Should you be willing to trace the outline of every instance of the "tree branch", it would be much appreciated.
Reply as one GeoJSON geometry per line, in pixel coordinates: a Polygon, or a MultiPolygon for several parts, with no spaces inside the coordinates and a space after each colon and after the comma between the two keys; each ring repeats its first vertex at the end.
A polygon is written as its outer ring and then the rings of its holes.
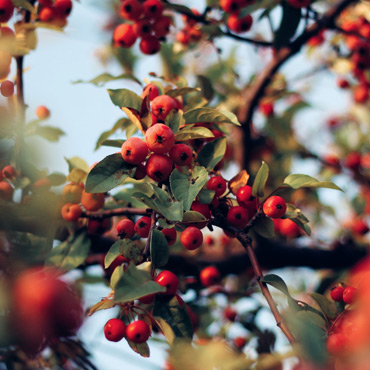
{"type": "Polygon", "coordinates": [[[108,210],[97,211],[93,212],[89,211],[86,211],[80,216],[84,218],[95,219],[100,219],[109,218],[115,216],[119,216],[140,215],[146,215],[150,216],[152,212],[152,210],[148,208],[147,209],[143,208],[136,208],[122,207],[124,208],[119,208],[108,210]]]}

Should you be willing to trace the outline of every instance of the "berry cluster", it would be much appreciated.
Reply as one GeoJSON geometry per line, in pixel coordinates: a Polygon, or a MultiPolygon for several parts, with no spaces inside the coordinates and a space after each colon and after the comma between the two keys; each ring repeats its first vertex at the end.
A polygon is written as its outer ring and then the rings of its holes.
{"type": "Polygon", "coordinates": [[[67,23],[67,18],[71,13],[73,4],[71,0],[54,0],[56,1],[48,0],[38,0],[38,17],[40,21],[52,24],[59,27],[64,27],[67,23]]]}

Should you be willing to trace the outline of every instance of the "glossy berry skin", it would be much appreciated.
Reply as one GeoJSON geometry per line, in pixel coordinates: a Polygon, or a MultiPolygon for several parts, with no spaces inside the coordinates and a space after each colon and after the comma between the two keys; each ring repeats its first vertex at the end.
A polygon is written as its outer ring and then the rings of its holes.
{"type": "Polygon", "coordinates": [[[175,229],[176,228],[169,228],[167,229],[162,229],[161,231],[164,235],[165,236],[169,246],[171,246],[174,244],[175,244],[177,237],[177,233],[175,229]]]}
{"type": "Polygon", "coordinates": [[[181,166],[185,166],[189,165],[192,161],[192,148],[189,146],[185,144],[179,143],[181,144],[175,144],[171,149],[169,153],[170,158],[173,160],[176,165],[181,166]]]}
{"type": "Polygon", "coordinates": [[[152,100],[152,112],[154,116],[163,121],[164,121],[168,114],[173,110],[177,109],[177,105],[175,99],[167,95],[161,95],[152,100]]]}
{"type": "Polygon", "coordinates": [[[148,147],[144,141],[137,137],[131,137],[124,142],[121,147],[121,154],[124,161],[128,163],[137,165],[144,161],[148,153],[148,147]]]}
{"type": "Polygon", "coordinates": [[[39,15],[39,17],[40,21],[45,22],[50,22],[54,19],[55,15],[55,11],[53,7],[44,7],[40,10],[39,15]]]}
{"type": "Polygon", "coordinates": [[[146,165],[146,172],[149,177],[155,181],[162,182],[168,179],[172,171],[173,163],[171,159],[167,156],[163,154],[152,154],[149,158],[146,165]]]}
{"type": "Polygon", "coordinates": [[[138,37],[147,37],[151,35],[152,33],[152,24],[146,19],[136,21],[133,25],[133,28],[135,32],[138,37]]]}
{"type": "Polygon", "coordinates": [[[175,141],[175,137],[172,129],[164,124],[159,123],[153,126],[152,126],[146,131],[145,136],[146,143],[149,149],[156,154],[164,154],[169,152],[174,145],[175,141]]]}
{"type": "Polygon", "coordinates": [[[125,0],[121,2],[120,11],[120,16],[125,19],[130,20],[138,20],[142,15],[144,11],[143,7],[139,1],[137,0],[125,0]]]}
{"type": "Polygon", "coordinates": [[[198,248],[202,245],[203,241],[203,235],[201,231],[196,227],[192,226],[188,226],[181,234],[180,239],[181,244],[187,249],[190,250],[194,250],[198,248]]]}
{"type": "Polygon", "coordinates": [[[356,288],[352,287],[353,286],[349,286],[345,288],[343,292],[343,301],[347,304],[352,304],[354,300],[356,292],[356,288]]]}
{"type": "Polygon", "coordinates": [[[141,97],[144,98],[149,92],[150,90],[149,100],[151,101],[157,97],[158,97],[160,92],[158,86],[152,83],[148,83],[143,90],[141,97]]]}
{"type": "Polygon", "coordinates": [[[331,298],[335,301],[338,302],[342,302],[343,300],[343,296],[344,288],[340,286],[338,286],[331,289],[330,294],[331,298]]]}
{"type": "Polygon", "coordinates": [[[346,348],[347,342],[345,335],[341,333],[335,333],[330,335],[327,339],[327,343],[326,344],[328,353],[332,355],[336,355],[340,354],[344,352],[346,348]]]}
{"type": "Polygon", "coordinates": [[[147,216],[143,216],[137,220],[134,226],[134,229],[137,234],[141,237],[143,238],[147,238],[149,234],[151,226],[151,218],[147,216]]]}
{"type": "Polygon", "coordinates": [[[80,205],[78,204],[66,203],[62,208],[61,213],[64,220],[70,222],[76,222],[80,217],[82,213],[82,210],[80,205]]]}
{"type": "Polygon", "coordinates": [[[103,208],[105,201],[105,197],[103,193],[86,193],[85,190],[82,193],[81,199],[81,203],[84,208],[88,211],[96,211],[102,208],[103,208]]]}
{"type": "Polygon", "coordinates": [[[216,267],[212,266],[208,266],[201,271],[200,275],[200,279],[201,283],[204,287],[208,287],[216,284],[219,283],[220,279],[221,279],[221,275],[219,271],[216,267]]]}
{"type": "Polygon", "coordinates": [[[8,80],[1,82],[0,90],[1,94],[5,97],[10,97],[14,95],[14,84],[12,81],[8,80]]]}
{"type": "Polygon", "coordinates": [[[2,199],[6,201],[11,201],[13,196],[14,190],[14,189],[8,182],[4,181],[0,181],[0,199],[2,199]]]}
{"type": "Polygon", "coordinates": [[[161,45],[158,38],[155,36],[150,35],[143,37],[142,40],[141,39],[139,46],[142,53],[148,55],[153,55],[159,52],[161,48],[161,45]]]}
{"type": "Polygon", "coordinates": [[[234,13],[240,10],[240,4],[238,0],[220,0],[220,5],[223,10],[228,13],[234,13]]]}
{"type": "Polygon", "coordinates": [[[143,4],[144,13],[146,18],[157,20],[161,17],[164,9],[164,7],[163,3],[159,0],[145,0],[143,4]]]}
{"type": "Polygon", "coordinates": [[[227,307],[226,307],[223,313],[223,316],[228,320],[232,322],[234,322],[236,318],[237,314],[237,313],[235,309],[229,306],[227,307]]]}
{"type": "Polygon", "coordinates": [[[241,33],[249,31],[251,28],[253,23],[253,19],[251,15],[247,15],[243,17],[239,18],[238,14],[231,14],[228,18],[227,22],[228,28],[229,26],[230,30],[236,33],[241,33]]]}
{"type": "Polygon", "coordinates": [[[300,236],[301,235],[301,231],[298,225],[293,221],[289,219],[279,219],[279,230],[280,234],[288,238],[295,238],[300,236]]]}
{"type": "Polygon", "coordinates": [[[122,320],[116,318],[108,320],[104,327],[104,334],[107,340],[115,342],[117,342],[124,338],[126,333],[126,326],[125,324],[122,320]]]}
{"type": "Polygon", "coordinates": [[[236,196],[237,201],[239,205],[248,209],[256,208],[256,199],[257,198],[252,195],[252,187],[248,185],[245,185],[238,189],[236,196]]]}
{"type": "Polygon", "coordinates": [[[117,224],[116,228],[117,232],[117,235],[121,238],[131,238],[134,236],[135,232],[134,228],[135,224],[131,220],[127,219],[123,219],[125,220],[120,220],[117,224]]]}
{"type": "Polygon", "coordinates": [[[127,23],[123,23],[125,24],[118,25],[115,29],[113,33],[113,46],[116,47],[120,47],[129,48],[136,42],[137,36],[132,25],[127,23]]]}
{"type": "Polygon", "coordinates": [[[250,215],[248,211],[248,210],[243,207],[239,206],[234,206],[229,209],[227,215],[226,219],[229,225],[233,226],[240,229],[244,228],[247,224],[250,219],[250,215]]]}
{"type": "Polygon", "coordinates": [[[16,168],[10,165],[7,165],[2,169],[2,173],[3,177],[10,179],[17,177],[17,172],[16,168]]]}
{"type": "Polygon", "coordinates": [[[138,320],[130,323],[126,328],[126,338],[134,343],[138,343],[137,344],[146,342],[149,339],[151,332],[149,325],[144,321],[142,320],[138,320]]]}
{"type": "Polygon", "coordinates": [[[268,216],[275,219],[280,218],[285,214],[287,206],[285,201],[282,197],[278,196],[271,196],[264,202],[263,207],[263,212],[268,216]]]}
{"type": "Polygon", "coordinates": [[[14,6],[11,0],[0,0],[0,23],[7,23],[12,16],[14,11],[14,6]]]}
{"type": "Polygon", "coordinates": [[[221,196],[226,190],[227,185],[225,180],[220,176],[214,176],[210,178],[207,184],[207,189],[210,190],[214,190],[216,196],[221,196]]]}
{"type": "Polygon", "coordinates": [[[50,116],[50,112],[48,108],[44,106],[38,106],[36,110],[36,115],[39,119],[43,120],[49,118],[50,116]]]}
{"type": "Polygon", "coordinates": [[[169,295],[173,295],[177,292],[179,285],[179,281],[176,275],[170,271],[166,270],[164,270],[155,278],[155,282],[156,282],[160,285],[166,288],[166,291],[159,294],[169,295]]]}

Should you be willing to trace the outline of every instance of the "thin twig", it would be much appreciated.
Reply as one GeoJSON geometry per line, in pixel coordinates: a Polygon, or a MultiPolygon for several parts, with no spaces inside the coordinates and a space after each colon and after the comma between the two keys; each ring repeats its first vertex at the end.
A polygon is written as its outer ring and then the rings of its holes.
{"type": "Polygon", "coordinates": [[[92,211],[86,211],[80,216],[84,218],[95,219],[100,219],[109,218],[115,216],[119,216],[140,215],[150,215],[152,210],[147,208],[135,208],[121,207],[123,208],[119,208],[108,210],[90,212],[92,211]]]}

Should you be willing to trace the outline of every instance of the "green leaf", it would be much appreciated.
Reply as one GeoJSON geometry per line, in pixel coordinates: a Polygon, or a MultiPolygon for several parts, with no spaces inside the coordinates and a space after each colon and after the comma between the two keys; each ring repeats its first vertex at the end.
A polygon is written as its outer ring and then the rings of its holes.
{"type": "Polygon", "coordinates": [[[269,172],[269,168],[267,164],[263,161],[261,166],[258,171],[253,183],[252,190],[252,195],[254,196],[263,197],[264,195],[264,190],[266,182],[268,178],[269,172]]]}
{"type": "Polygon", "coordinates": [[[287,204],[287,208],[286,213],[282,217],[283,219],[288,218],[292,220],[297,219],[304,224],[308,223],[309,221],[304,215],[301,211],[301,210],[295,207],[295,205],[288,203],[287,204]]]}
{"type": "Polygon", "coordinates": [[[178,131],[176,135],[175,136],[175,140],[178,141],[184,141],[188,140],[197,139],[214,138],[214,134],[208,129],[204,127],[200,127],[186,126],[185,127],[178,131]]]}
{"type": "Polygon", "coordinates": [[[164,266],[167,264],[169,257],[169,247],[166,238],[162,232],[156,229],[153,229],[151,234],[150,247],[150,254],[152,263],[155,268],[159,268],[164,266]]]}
{"type": "Polygon", "coordinates": [[[198,92],[198,94],[201,90],[199,88],[185,87],[180,87],[182,88],[178,88],[170,90],[166,92],[166,95],[173,97],[181,96],[192,92],[198,92]]]}
{"type": "Polygon", "coordinates": [[[290,6],[287,2],[282,2],[282,8],[283,12],[281,22],[278,30],[276,31],[274,39],[274,46],[278,49],[285,45],[289,44],[290,40],[294,35],[297,29],[301,19],[301,9],[290,6]]]}
{"type": "Polygon", "coordinates": [[[188,211],[183,214],[183,218],[182,222],[185,223],[191,223],[206,222],[207,220],[207,218],[202,214],[196,211],[188,211]]]}
{"type": "Polygon", "coordinates": [[[117,283],[115,287],[115,293],[114,298],[115,302],[120,303],[124,303],[129,302],[147,295],[166,291],[166,288],[160,285],[152,280],[151,274],[143,270],[139,270],[133,263],[130,263],[126,271],[117,283]]]}
{"type": "Polygon", "coordinates": [[[147,342],[141,343],[135,343],[125,338],[127,342],[133,351],[139,354],[143,357],[146,358],[150,357],[150,350],[149,346],[147,342]]]}
{"type": "MultiPolygon", "coordinates": [[[[128,119],[126,118],[122,118],[118,120],[117,120],[113,127],[109,130],[106,131],[101,134],[97,141],[95,149],[96,150],[112,135],[118,130],[122,130],[122,131],[130,129],[131,126],[135,128],[135,132],[137,130],[136,126],[128,119]]],[[[126,132],[126,137],[127,135],[127,130],[126,132]]]]}
{"type": "Polygon", "coordinates": [[[183,118],[183,112],[182,110],[176,111],[172,110],[166,118],[165,120],[165,124],[169,126],[172,130],[175,135],[178,133],[179,129],[179,127],[183,125],[185,122],[183,118]]]}
{"type": "Polygon", "coordinates": [[[165,8],[172,10],[179,13],[180,14],[190,15],[194,15],[191,9],[183,5],[176,4],[170,3],[164,3],[165,8]]]}
{"type": "MultiPolygon", "coordinates": [[[[180,305],[175,295],[171,300],[167,302],[162,302],[156,299],[153,312],[154,319],[156,319],[160,326],[164,322],[159,319],[163,319],[171,328],[174,335],[166,338],[173,343],[177,339],[182,339],[190,341],[193,335],[193,330],[191,321],[187,312],[185,304],[180,305]]],[[[163,332],[168,334],[168,328],[163,327],[163,332]]]]}
{"type": "Polygon", "coordinates": [[[90,172],[90,168],[87,162],[83,159],[79,157],[73,157],[71,158],[65,158],[66,161],[68,165],[68,171],[71,172],[74,168],[80,169],[86,172],[90,172]]]}
{"type": "Polygon", "coordinates": [[[266,238],[273,238],[275,235],[275,231],[274,224],[271,218],[267,217],[257,217],[253,225],[253,230],[256,232],[260,235],[266,238]]]}
{"type": "Polygon", "coordinates": [[[241,125],[236,116],[232,112],[226,111],[219,111],[214,108],[206,107],[197,108],[187,111],[184,115],[185,120],[187,124],[191,123],[204,122],[230,123],[238,126],[242,126],[241,125]]]}
{"type": "Polygon", "coordinates": [[[88,255],[91,246],[91,242],[86,233],[86,229],[80,229],[72,235],[72,237],[68,239],[56,247],[52,249],[46,259],[46,264],[59,268],[65,271],[69,271],[81,265],[85,260],[88,255]]]}
{"type": "Polygon", "coordinates": [[[101,144],[101,146],[106,146],[110,147],[121,148],[123,143],[124,143],[124,140],[104,140],[101,144]]]}
{"type": "Polygon", "coordinates": [[[197,75],[197,77],[198,83],[201,89],[202,94],[205,99],[210,100],[213,98],[214,94],[213,84],[212,83],[210,79],[205,76],[201,75],[197,75]]]}
{"type": "Polygon", "coordinates": [[[60,137],[64,135],[65,135],[64,131],[59,128],[50,126],[40,126],[35,129],[35,135],[36,135],[40,136],[49,141],[55,142],[59,141],[60,137]]]}
{"type": "Polygon", "coordinates": [[[119,240],[112,245],[107,253],[106,253],[104,261],[104,268],[107,269],[120,254],[120,244],[121,240],[119,240]]]}
{"type": "Polygon", "coordinates": [[[343,191],[343,190],[333,183],[329,181],[320,181],[308,175],[302,174],[291,174],[284,179],[284,183],[280,186],[283,187],[290,187],[294,189],[297,189],[305,187],[312,188],[327,188],[336,190],[343,191]]]}
{"type": "Polygon", "coordinates": [[[209,170],[212,170],[223,158],[226,151],[226,137],[221,137],[210,142],[203,146],[198,155],[197,160],[200,165],[205,167],[209,170]]]}
{"type": "Polygon", "coordinates": [[[54,172],[47,176],[47,177],[50,181],[52,186],[58,186],[64,184],[66,181],[66,176],[63,174],[58,172],[54,172]]]}
{"type": "Polygon", "coordinates": [[[102,310],[109,309],[115,306],[117,304],[111,299],[102,299],[101,301],[92,306],[89,310],[88,315],[90,316],[94,314],[96,312],[102,310]]]}
{"type": "Polygon", "coordinates": [[[154,192],[150,197],[146,194],[139,192],[133,194],[132,197],[138,199],[138,200],[162,215],[169,221],[181,221],[183,216],[183,202],[173,201],[168,193],[153,184],[152,183],[152,188],[154,192]]]}
{"type": "Polygon", "coordinates": [[[339,312],[337,306],[335,302],[331,301],[323,295],[318,293],[311,293],[310,295],[316,302],[319,306],[321,310],[327,318],[331,319],[335,319],[338,316],[339,312]]]}
{"type": "Polygon", "coordinates": [[[267,274],[269,275],[265,275],[262,279],[262,282],[270,285],[279,290],[286,295],[286,296],[291,297],[290,292],[289,294],[288,288],[286,284],[282,278],[277,275],[273,274],[267,274]]]}
{"type": "Polygon", "coordinates": [[[215,192],[214,190],[202,189],[201,190],[198,195],[199,201],[203,204],[210,204],[214,198],[215,194],[215,192]]]}
{"type": "Polygon", "coordinates": [[[185,212],[191,209],[191,205],[201,190],[208,180],[208,174],[207,170],[203,167],[195,166],[192,174],[190,177],[182,173],[176,169],[173,171],[170,177],[170,182],[171,190],[175,198],[179,201],[183,201],[185,212]]]}
{"type": "Polygon", "coordinates": [[[11,0],[13,4],[15,7],[24,9],[29,11],[33,14],[35,15],[37,14],[36,9],[32,6],[30,2],[26,0],[11,0]]]}
{"type": "Polygon", "coordinates": [[[141,85],[141,82],[134,76],[132,74],[126,73],[116,76],[112,76],[112,75],[108,73],[104,73],[88,81],[81,80],[73,81],[72,84],[88,83],[93,84],[96,86],[103,86],[105,83],[122,79],[128,79],[133,81],[136,82],[141,85]]]}
{"type": "Polygon", "coordinates": [[[103,193],[108,191],[121,184],[134,170],[134,166],[125,162],[122,157],[120,153],[115,153],[106,157],[100,162],[95,165],[88,175],[86,182],[86,192],[91,193],[103,193]]]}
{"type": "Polygon", "coordinates": [[[121,107],[130,108],[136,110],[138,113],[141,110],[142,98],[132,91],[127,89],[117,89],[115,90],[109,89],[107,90],[114,105],[119,106],[117,107],[123,108],[121,107]]]}
{"type": "Polygon", "coordinates": [[[110,281],[110,286],[112,290],[115,290],[118,282],[122,277],[124,273],[124,270],[122,265],[120,265],[115,268],[111,276],[110,281]]]}

